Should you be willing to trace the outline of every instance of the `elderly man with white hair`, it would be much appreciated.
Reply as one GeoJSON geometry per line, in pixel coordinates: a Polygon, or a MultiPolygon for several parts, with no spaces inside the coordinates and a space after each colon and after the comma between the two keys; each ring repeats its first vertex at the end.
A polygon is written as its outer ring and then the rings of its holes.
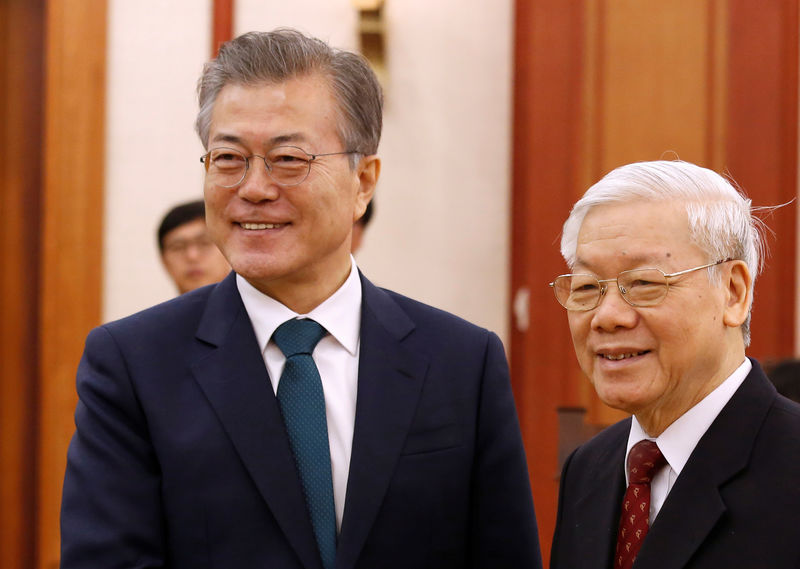
{"type": "Polygon", "coordinates": [[[800,406],[777,394],[757,362],[746,357],[754,283],[763,255],[763,243],[750,201],[721,176],[707,169],[678,160],[628,164],[615,170],[591,187],[573,208],[564,226],[561,251],[571,273],[556,277],[551,284],[558,302],[566,309],[577,360],[604,403],[633,414],[577,449],[567,460],[562,473],[558,516],[550,568],[792,568],[800,568],[800,406]]]}

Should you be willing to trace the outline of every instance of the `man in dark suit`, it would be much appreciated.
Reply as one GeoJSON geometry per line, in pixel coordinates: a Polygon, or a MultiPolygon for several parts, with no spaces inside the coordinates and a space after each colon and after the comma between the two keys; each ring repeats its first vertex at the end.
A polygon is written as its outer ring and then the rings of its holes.
{"type": "Polygon", "coordinates": [[[749,201],[718,174],[683,161],[633,163],[610,172],[576,203],[565,225],[560,248],[572,274],[559,276],[552,284],[558,301],[567,309],[572,338],[580,365],[603,401],[634,416],[610,427],[572,453],[562,472],[558,517],[551,558],[551,568],[771,568],[800,568],[800,543],[797,539],[800,511],[800,406],[778,395],[756,361],[745,357],[755,276],[759,268],[762,244],[749,201]]]}
{"type": "Polygon", "coordinates": [[[381,167],[376,154],[381,129],[382,99],[379,85],[364,59],[289,29],[247,34],[223,45],[217,59],[207,64],[199,84],[198,131],[204,146],[206,216],[209,232],[235,270],[224,281],[90,332],[78,373],[77,431],[70,446],[62,507],[62,567],[339,569],[476,567],[520,569],[540,567],[535,520],[524,453],[502,345],[494,334],[440,311],[374,286],[360,274],[350,253],[352,227],[372,198],[381,167]]]}

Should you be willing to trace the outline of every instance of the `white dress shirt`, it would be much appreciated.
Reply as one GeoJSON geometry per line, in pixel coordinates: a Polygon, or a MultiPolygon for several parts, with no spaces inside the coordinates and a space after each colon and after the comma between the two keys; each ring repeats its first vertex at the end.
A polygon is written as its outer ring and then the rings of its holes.
{"type": "MultiPolygon", "coordinates": [[[[648,435],[634,415],[627,444],[626,458],[632,447],[641,440],[647,439],[655,441],[667,461],[667,465],[656,474],[651,483],[650,524],[655,519],[667,496],[699,441],[742,383],[753,367],[751,363],[746,357],[744,362],[719,386],[675,421],[659,436],[655,438],[648,435]]],[[[625,472],[627,486],[628,478],[626,467],[625,472]]]]}
{"type": "Polygon", "coordinates": [[[331,461],[337,532],[341,528],[345,499],[354,428],[358,373],[362,289],[355,262],[351,255],[351,271],[345,283],[331,296],[307,314],[297,314],[281,303],[262,293],[237,274],[237,286],[252,325],[263,356],[273,389],[277,394],[277,388],[286,359],[272,339],[273,332],[284,322],[293,318],[311,318],[321,325],[330,333],[320,340],[313,353],[313,358],[318,368],[323,386],[331,461]]]}

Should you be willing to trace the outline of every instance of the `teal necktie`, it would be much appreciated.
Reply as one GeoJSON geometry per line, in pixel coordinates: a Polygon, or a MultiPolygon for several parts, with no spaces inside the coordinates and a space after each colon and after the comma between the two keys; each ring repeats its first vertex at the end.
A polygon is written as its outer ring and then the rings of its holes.
{"type": "Polygon", "coordinates": [[[277,327],[272,339],[287,358],[277,390],[277,397],[304,492],[308,510],[324,568],[333,569],[336,552],[336,525],[330,457],[324,395],[320,376],[312,355],[315,346],[327,332],[321,325],[310,319],[292,319],[277,327]]]}

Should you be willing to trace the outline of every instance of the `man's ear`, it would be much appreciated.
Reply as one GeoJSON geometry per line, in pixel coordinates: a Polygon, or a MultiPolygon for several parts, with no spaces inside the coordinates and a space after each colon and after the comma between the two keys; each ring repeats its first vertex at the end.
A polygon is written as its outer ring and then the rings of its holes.
{"type": "Polygon", "coordinates": [[[752,291],[752,279],[748,268],[745,262],[740,260],[729,261],[730,266],[723,274],[723,283],[727,300],[723,317],[723,324],[732,327],[739,327],[744,323],[749,312],[749,301],[752,291]]]}
{"type": "Polygon", "coordinates": [[[353,222],[360,218],[364,213],[368,204],[373,198],[378,180],[380,175],[381,165],[380,159],[375,155],[371,155],[361,158],[356,171],[359,185],[357,190],[356,205],[354,212],[353,222]]]}

